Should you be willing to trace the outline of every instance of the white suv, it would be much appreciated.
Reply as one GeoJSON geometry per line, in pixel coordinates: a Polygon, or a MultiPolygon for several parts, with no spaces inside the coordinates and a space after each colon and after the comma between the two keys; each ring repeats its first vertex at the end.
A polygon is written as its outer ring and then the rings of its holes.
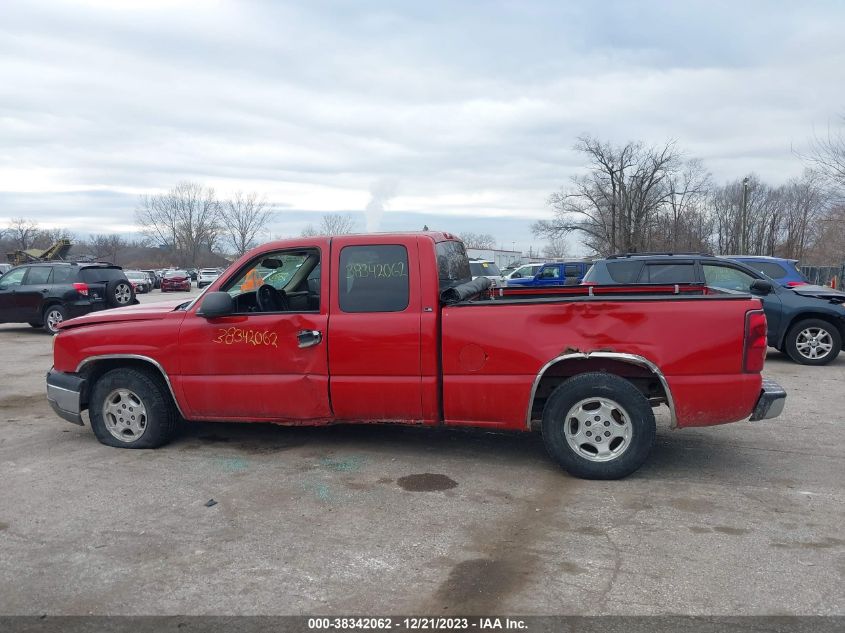
{"type": "Polygon", "coordinates": [[[197,279],[197,287],[200,288],[209,285],[219,277],[221,273],[218,269],[212,268],[207,269],[202,269],[198,272],[197,279]]]}

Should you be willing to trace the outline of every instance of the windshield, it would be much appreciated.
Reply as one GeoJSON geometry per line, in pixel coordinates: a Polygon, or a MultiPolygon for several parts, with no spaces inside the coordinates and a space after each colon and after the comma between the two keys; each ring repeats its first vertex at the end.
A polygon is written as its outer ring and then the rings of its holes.
{"type": "Polygon", "coordinates": [[[500,276],[501,272],[494,262],[477,262],[469,261],[472,277],[485,276],[500,276]]]}
{"type": "Polygon", "coordinates": [[[164,276],[167,278],[183,277],[187,277],[188,275],[186,271],[176,270],[172,271],[167,271],[164,276]]]}

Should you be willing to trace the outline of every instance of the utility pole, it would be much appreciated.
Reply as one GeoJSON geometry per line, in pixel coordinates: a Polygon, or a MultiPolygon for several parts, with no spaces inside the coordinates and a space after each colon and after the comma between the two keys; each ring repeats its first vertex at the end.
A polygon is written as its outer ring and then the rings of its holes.
{"type": "Polygon", "coordinates": [[[747,251],[748,247],[746,237],[747,209],[747,199],[749,178],[745,177],[742,182],[743,186],[742,199],[742,203],[740,231],[740,254],[744,255],[748,254],[747,251]]]}

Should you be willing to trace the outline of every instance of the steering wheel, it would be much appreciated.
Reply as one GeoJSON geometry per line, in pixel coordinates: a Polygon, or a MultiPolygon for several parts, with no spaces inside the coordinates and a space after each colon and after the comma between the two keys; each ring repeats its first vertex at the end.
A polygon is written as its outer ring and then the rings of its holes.
{"type": "Polygon", "coordinates": [[[256,295],[256,301],[261,312],[277,312],[289,310],[289,304],[284,290],[278,290],[269,284],[264,284],[258,288],[256,295]]]}

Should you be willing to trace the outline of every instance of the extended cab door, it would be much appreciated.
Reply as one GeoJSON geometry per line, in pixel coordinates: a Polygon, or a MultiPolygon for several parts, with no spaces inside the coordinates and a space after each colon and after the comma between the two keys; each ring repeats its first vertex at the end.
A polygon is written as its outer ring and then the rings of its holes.
{"type": "Polygon", "coordinates": [[[418,421],[423,420],[421,362],[421,317],[420,270],[416,238],[369,235],[334,239],[332,247],[332,270],[329,356],[331,401],[335,417],[340,420],[381,421],[418,421]]]}
{"type": "Polygon", "coordinates": [[[191,417],[199,419],[230,420],[263,420],[285,422],[328,420],[332,417],[329,404],[327,356],[328,280],[321,277],[321,258],[328,255],[328,239],[317,238],[305,245],[266,251],[231,273],[214,289],[228,292],[234,298],[235,308],[233,315],[209,319],[200,315],[202,300],[186,314],[179,336],[179,370],[178,383],[191,417]]]}

